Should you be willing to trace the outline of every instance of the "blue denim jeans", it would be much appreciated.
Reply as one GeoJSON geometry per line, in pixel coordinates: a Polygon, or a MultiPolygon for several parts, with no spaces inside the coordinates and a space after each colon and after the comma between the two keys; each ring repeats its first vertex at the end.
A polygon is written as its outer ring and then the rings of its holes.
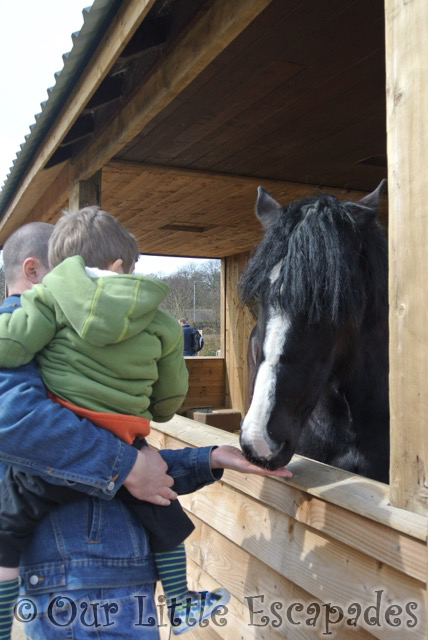
{"type": "Polygon", "coordinates": [[[15,615],[23,624],[26,638],[30,640],[159,640],[159,624],[166,625],[166,608],[159,604],[159,623],[154,598],[154,584],[148,583],[140,586],[95,589],[89,590],[67,591],[20,598],[15,615]]]}

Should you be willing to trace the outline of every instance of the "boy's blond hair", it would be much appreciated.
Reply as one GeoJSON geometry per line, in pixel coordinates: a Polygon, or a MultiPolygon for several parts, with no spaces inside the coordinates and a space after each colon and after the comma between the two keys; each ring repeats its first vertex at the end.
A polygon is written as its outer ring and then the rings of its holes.
{"type": "Polygon", "coordinates": [[[122,259],[124,272],[129,273],[139,256],[138,247],[135,237],[117,220],[108,213],[93,206],[83,208],[76,212],[65,212],[56,224],[49,242],[49,264],[52,269],[66,258],[76,255],[82,256],[86,266],[104,269],[118,259],[122,259]]]}

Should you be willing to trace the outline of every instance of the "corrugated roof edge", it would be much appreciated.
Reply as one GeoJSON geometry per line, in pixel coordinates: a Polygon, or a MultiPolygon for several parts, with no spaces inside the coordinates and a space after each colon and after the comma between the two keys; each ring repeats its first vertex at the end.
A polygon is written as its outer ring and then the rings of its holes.
{"type": "Polygon", "coordinates": [[[55,73],[55,85],[47,89],[48,99],[41,103],[41,112],[35,115],[35,122],[30,125],[30,133],[25,137],[25,141],[18,152],[0,193],[0,218],[2,217],[6,208],[13,197],[16,187],[31,163],[47,132],[63,106],[72,90],[76,81],[99,43],[107,27],[121,4],[121,0],[94,0],[92,6],[82,10],[84,22],[80,31],[75,33],[71,34],[73,45],[71,51],[63,55],[64,65],[61,71],[55,73]]]}

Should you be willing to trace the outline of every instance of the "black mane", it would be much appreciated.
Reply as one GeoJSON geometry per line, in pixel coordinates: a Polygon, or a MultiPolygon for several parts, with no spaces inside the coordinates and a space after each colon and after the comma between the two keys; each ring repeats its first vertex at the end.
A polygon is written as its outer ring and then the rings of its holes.
{"type": "Polygon", "coordinates": [[[284,208],[276,223],[270,227],[250,259],[239,285],[241,300],[249,306],[259,303],[261,292],[268,290],[269,303],[282,309],[293,317],[304,316],[309,324],[327,322],[337,325],[350,320],[354,323],[368,303],[375,308],[386,305],[387,277],[387,247],[381,228],[372,216],[363,214],[367,208],[354,203],[343,203],[328,194],[300,200],[284,208]],[[281,263],[280,273],[273,286],[267,287],[266,280],[277,263],[281,263]]]}

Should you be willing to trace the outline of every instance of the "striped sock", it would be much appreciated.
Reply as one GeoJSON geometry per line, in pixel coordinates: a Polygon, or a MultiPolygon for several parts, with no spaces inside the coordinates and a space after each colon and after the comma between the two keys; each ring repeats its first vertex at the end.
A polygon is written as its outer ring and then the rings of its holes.
{"type": "Polygon", "coordinates": [[[158,552],[154,554],[156,565],[165,595],[169,602],[174,598],[178,601],[185,597],[188,591],[186,569],[186,554],[184,544],[181,544],[173,550],[165,552],[158,552]]]}
{"type": "Polygon", "coordinates": [[[0,640],[10,640],[11,631],[13,620],[13,615],[14,607],[18,597],[19,591],[19,578],[0,582],[0,640]]]}

